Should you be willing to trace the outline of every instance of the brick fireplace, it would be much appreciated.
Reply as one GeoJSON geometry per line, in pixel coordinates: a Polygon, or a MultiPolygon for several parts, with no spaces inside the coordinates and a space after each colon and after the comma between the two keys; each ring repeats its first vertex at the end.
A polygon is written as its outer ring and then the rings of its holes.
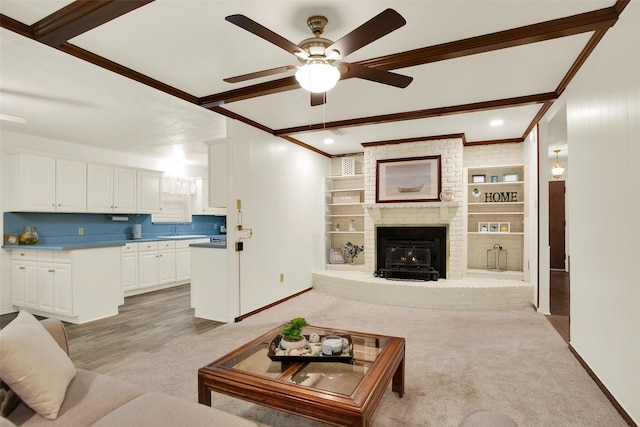
{"type": "Polygon", "coordinates": [[[463,251],[464,245],[462,197],[463,158],[462,160],[463,146],[461,138],[451,138],[408,142],[396,141],[364,144],[365,201],[364,240],[364,266],[365,272],[373,273],[377,268],[377,252],[376,231],[378,227],[444,227],[446,231],[446,241],[444,257],[446,268],[446,277],[450,279],[460,279],[463,273],[463,251]],[[441,181],[443,190],[453,190],[454,201],[444,202],[375,203],[376,185],[376,160],[428,156],[434,156],[441,155],[442,169],[441,181]]]}

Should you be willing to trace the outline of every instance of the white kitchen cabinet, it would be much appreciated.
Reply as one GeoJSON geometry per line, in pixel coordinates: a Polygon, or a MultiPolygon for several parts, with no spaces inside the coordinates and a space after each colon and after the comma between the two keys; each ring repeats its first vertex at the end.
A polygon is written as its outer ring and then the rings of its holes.
{"type": "Polygon", "coordinates": [[[158,285],[158,242],[147,242],[139,244],[139,251],[138,255],[139,259],[139,275],[138,286],[141,288],[156,286],[158,285]]]}
{"type": "Polygon", "coordinates": [[[25,251],[32,252],[30,257],[28,253],[23,254],[21,258],[14,258],[12,262],[12,303],[14,306],[35,308],[37,307],[37,257],[35,251],[25,251]]]}
{"type": "Polygon", "coordinates": [[[175,241],[159,241],[158,258],[159,259],[158,266],[158,281],[160,285],[171,283],[176,281],[176,256],[175,241]]]}
{"type": "Polygon", "coordinates": [[[86,212],[86,163],[43,156],[19,153],[11,156],[12,173],[10,175],[15,181],[11,183],[12,196],[11,200],[12,210],[19,211],[54,212],[86,212]]]}
{"type": "Polygon", "coordinates": [[[77,213],[86,212],[87,189],[86,184],[86,163],[76,161],[56,159],[56,188],[55,192],[56,196],[56,212],[77,213]]]}
{"type": "Polygon", "coordinates": [[[176,281],[185,281],[190,280],[191,274],[191,249],[189,246],[190,244],[195,242],[195,240],[180,240],[176,242],[175,256],[176,262],[176,281]]]}
{"type": "Polygon", "coordinates": [[[66,251],[12,249],[13,288],[14,292],[13,305],[19,308],[23,308],[37,315],[56,318],[72,323],[83,323],[113,315],[118,313],[118,306],[121,302],[119,248],[97,248],[66,251]]]}
{"type": "Polygon", "coordinates": [[[162,210],[162,173],[160,172],[141,170],[137,170],[137,213],[160,213],[162,210]]]}
{"type": "Polygon", "coordinates": [[[46,260],[38,261],[37,274],[37,309],[46,312],[59,314],[69,316],[73,316],[72,297],[71,264],[58,262],[52,260],[46,260]]]}
{"type": "Polygon", "coordinates": [[[176,282],[176,274],[175,241],[161,241],[159,242],[150,242],[140,243],[138,255],[139,261],[139,288],[146,288],[176,282]]]}
{"type": "Polygon", "coordinates": [[[137,173],[135,169],[123,168],[93,164],[88,164],[87,169],[87,212],[104,213],[136,213],[136,208],[137,173]]]}
{"type": "Polygon", "coordinates": [[[197,215],[207,215],[226,216],[227,210],[226,208],[218,207],[210,207],[209,197],[208,180],[201,178],[196,178],[196,193],[192,199],[192,214],[197,215]]]}
{"type": "Polygon", "coordinates": [[[138,243],[126,243],[121,249],[121,285],[123,292],[138,289],[138,268],[139,264],[138,253],[138,243]]]}

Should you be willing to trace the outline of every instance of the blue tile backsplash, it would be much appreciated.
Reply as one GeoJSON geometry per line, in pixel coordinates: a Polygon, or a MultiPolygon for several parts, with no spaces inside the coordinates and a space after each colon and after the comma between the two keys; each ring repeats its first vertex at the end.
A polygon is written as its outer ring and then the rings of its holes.
{"type": "Polygon", "coordinates": [[[151,214],[127,215],[116,215],[120,217],[128,217],[128,221],[111,221],[112,215],[104,214],[53,213],[36,213],[4,212],[4,233],[21,233],[24,226],[37,226],[39,242],[44,244],[71,243],[124,240],[131,240],[133,224],[141,224],[142,230],[142,239],[154,238],[160,235],[190,235],[197,234],[216,235],[220,234],[220,226],[226,224],[226,217],[222,216],[202,215],[192,215],[192,223],[151,223],[151,214]],[[78,236],[79,227],[83,227],[84,235],[78,236]]]}

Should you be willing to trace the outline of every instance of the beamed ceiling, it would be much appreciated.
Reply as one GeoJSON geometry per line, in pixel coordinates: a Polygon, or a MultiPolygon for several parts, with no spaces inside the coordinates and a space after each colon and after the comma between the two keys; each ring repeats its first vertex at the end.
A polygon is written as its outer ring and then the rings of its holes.
{"type": "Polygon", "coordinates": [[[520,143],[559,97],[610,27],[614,26],[629,1],[559,1],[529,0],[495,1],[252,1],[130,0],[126,1],[0,0],[1,48],[0,114],[27,119],[0,122],[5,130],[154,157],[171,156],[173,146],[182,143],[192,164],[206,165],[206,142],[226,136],[226,119],[235,119],[326,156],[363,151],[362,144],[427,139],[451,135],[461,136],[466,144],[520,143]],[[409,87],[402,89],[358,78],[345,71],[322,105],[311,106],[309,93],[300,88],[293,75],[295,70],[237,83],[224,82],[228,77],[299,64],[292,54],[225,20],[226,15],[243,14],[295,44],[312,36],[305,22],[312,15],[325,15],[329,21],[322,36],[335,42],[387,8],[392,8],[405,18],[407,24],[346,56],[346,62],[413,77],[409,87]],[[488,125],[495,118],[504,121],[500,127],[488,125]],[[334,138],[335,144],[323,144],[326,134],[334,138]]]}

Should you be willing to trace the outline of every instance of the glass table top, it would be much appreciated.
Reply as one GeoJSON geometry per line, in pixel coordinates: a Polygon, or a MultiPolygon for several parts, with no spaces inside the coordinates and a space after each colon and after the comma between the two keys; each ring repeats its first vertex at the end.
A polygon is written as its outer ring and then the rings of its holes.
{"type": "MultiPolygon", "coordinates": [[[[383,337],[372,337],[355,335],[351,334],[353,358],[349,361],[313,362],[314,357],[301,357],[299,363],[272,361],[268,356],[269,348],[272,339],[277,336],[267,337],[224,363],[225,367],[305,387],[347,395],[351,395],[366,373],[374,363],[384,347],[388,344],[389,340],[383,337]]],[[[305,327],[302,334],[306,336],[314,332],[321,336],[337,334],[341,336],[340,332],[312,327],[305,327]]]]}

